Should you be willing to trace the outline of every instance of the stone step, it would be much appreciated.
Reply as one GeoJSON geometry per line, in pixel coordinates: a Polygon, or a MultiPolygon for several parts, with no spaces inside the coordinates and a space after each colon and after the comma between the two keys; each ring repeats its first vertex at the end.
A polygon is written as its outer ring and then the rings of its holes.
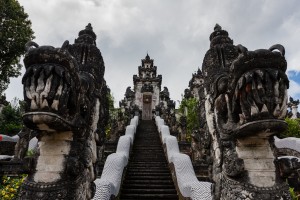
{"type": "Polygon", "coordinates": [[[137,175],[131,175],[124,177],[128,180],[164,180],[171,179],[171,176],[169,175],[158,175],[160,176],[156,175],[149,176],[145,175],[147,176],[143,175],[145,176],[137,175]]]}
{"type": "Polygon", "coordinates": [[[137,151],[143,153],[149,153],[147,152],[158,153],[156,152],[160,153],[164,151],[163,150],[158,148],[157,149],[155,148],[133,148],[132,147],[133,151],[137,151]]]}
{"type": "Polygon", "coordinates": [[[178,200],[177,192],[175,188],[164,152],[160,140],[159,135],[156,129],[155,125],[153,121],[142,121],[137,130],[136,136],[132,150],[121,190],[120,197],[121,200],[128,199],[158,199],[156,200],[165,199],[174,199],[178,200]]]}
{"type": "Polygon", "coordinates": [[[160,156],[149,156],[143,157],[139,155],[140,156],[135,156],[130,159],[130,161],[136,159],[137,159],[137,163],[138,161],[143,162],[162,162],[166,161],[164,157],[160,156]],[[156,159],[154,160],[152,160],[152,159],[156,159]],[[149,159],[150,159],[151,159],[150,161],[149,159]]]}
{"type": "Polygon", "coordinates": [[[170,171],[169,170],[157,168],[158,169],[133,169],[127,170],[127,173],[130,174],[141,174],[146,173],[144,174],[148,173],[165,174],[170,174],[170,171]]]}
{"type": "Polygon", "coordinates": [[[168,188],[150,188],[152,189],[148,188],[149,189],[145,188],[139,189],[141,188],[137,188],[131,189],[133,188],[126,188],[128,189],[123,189],[123,192],[127,194],[176,194],[177,192],[175,188],[170,189],[168,188]]]}
{"type": "Polygon", "coordinates": [[[132,184],[128,183],[123,185],[123,189],[133,188],[138,189],[174,189],[174,185],[172,184],[154,184],[146,183],[142,184],[142,183],[137,184],[133,183],[132,184]]]}
{"type": "MultiPolygon", "coordinates": [[[[150,158],[152,157],[149,157],[148,160],[152,160],[152,162],[149,162],[149,164],[155,162],[161,162],[162,164],[166,164],[166,160],[162,158],[158,158],[154,157],[150,158]]],[[[147,160],[142,159],[144,158],[139,158],[139,157],[137,158],[133,158],[129,160],[132,161],[134,163],[140,163],[142,162],[147,163],[147,160]]]]}
{"type": "Polygon", "coordinates": [[[144,166],[140,165],[138,166],[139,165],[132,167],[128,168],[128,170],[136,171],[149,170],[158,171],[156,170],[164,169],[164,167],[158,166],[154,166],[148,167],[150,166],[144,166]]]}
{"type": "Polygon", "coordinates": [[[136,162],[134,163],[129,163],[128,168],[135,167],[142,167],[140,166],[147,167],[168,167],[168,164],[164,162],[162,163],[155,163],[151,162],[153,163],[141,162],[136,162]]]}
{"type": "Polygon", "coordinates": [[[127,175],[130,176],[170,176],[170,172],[156,172],[150,171],[146,172],[142,171],[137,171],[133,172],[127,172],[127,175]]]}
{"type": "Polygon", "coordinates": [[[166,200],[164,199],[172,200],[178,200],[178,198],[177,194],[122,194],[120,198],[120,200],[135,199],[141,200],[145,199],[166,200]]]}
{"type": "Polygon", "coordinates": [[[151,157],[149,158],[154,157],[164,158],[164,152],[163,151],[161,152],[157,152],[155,153],[151,152],[147,152],[141,153],[137,155],[132,156],[135,157],[144,157],[145,160],[147,159],[145,157],[151,157]]]}
{"type": "Polygon", "coordinates": [[[165,184],[169,184],[173,185],[173,183],[172,179],[160,180],[132,180],[132,179],[130,180],[125,178],[124,183],[125,184],[156,184],[160,185],[165,184]]]}
{"type": "Polygon", "coordinates": [[[127,170],[126,174],[127,173],[131,175],[135,175],[134,174],[140,175],[145,174],[145,175],[150,174],[154,174],[155,176],[155,174],[159,175],[162,174],[160,175],[166,174],[170,175],[171,174],[170,171],[165,171],[159,168],[153,169],[154,170],[150,169],[149,169],[145,168],[147,169],[139,169],[129,170],[131,171],[127,170]]]}
{"type": "MultiPolygon", "coordinates": [[[[152,164],[168,164],[167,160],[165,159],[167,158],[156,161],[154,160],[149,160],[145,159],[144,161],[144,159],[135,161],[135,163],[139,163],[143,164],[147,163],[152,164]]],[[[132,159],[129,159],[130,162],[132,159]]]]}

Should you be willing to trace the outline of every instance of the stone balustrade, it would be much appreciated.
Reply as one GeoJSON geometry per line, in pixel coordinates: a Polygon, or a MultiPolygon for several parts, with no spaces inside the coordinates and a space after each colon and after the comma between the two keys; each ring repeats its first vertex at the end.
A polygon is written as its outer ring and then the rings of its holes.
{"type": "Polygon", "coordinates": [[[208,182],[198,181],[190,159],[186,154],[179,153],[179,149],[178,144],[176,137],[170,135],[169,127],[164,124],[164,120],[157,116],[156,115],[155,119],[158,130],[160,134],[161,139],[172,173],[172,177],[176,185],[177,190],[180,194],[181,198],[188,198],[197,200],[198,199],[204,200],[208,200],[212,199],[212,183],[208,182]]]}
{"type": "Polygon", "coordinates": [[[94,182],[96,186],[96,191],[95,195],[93,199],[109,200],[113,197],[117,197],[119,193],[120,187],[122,181],[122,177],[124,172],[124,169],[127,165],[129,157],[129,153],[131,148],[133,144],[134,138],[138,124],[139,120],[138,116],[131,119],[130,124],[126,128],[125,135],[120,137],[118,143],[116,153],[110,154],[107,158],[103,170],[101,177],[95,180],[94,182]]]}

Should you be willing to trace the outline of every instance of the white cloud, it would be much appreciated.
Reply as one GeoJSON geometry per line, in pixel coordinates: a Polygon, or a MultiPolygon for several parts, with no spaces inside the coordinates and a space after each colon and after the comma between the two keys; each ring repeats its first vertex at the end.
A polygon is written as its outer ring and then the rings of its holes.
{"type": "MultiPolygon", "coordinates": [[[[299,60],[300,56],[300,51],[297,45],[300,29],[300,9],[298,0],[283,1],[277,0],[266,0],[240,1],[230,0],[226,1],[216,0],[208,1],[188,0],[184,1],[180,0],[84,0],[20,0],[20,4],[24,6],[25,11],[29,14],[36,37],[35,41],[41,45],[48,45],[59,46],[66,40],[73,42],[77,35],[89,22],[93,25],[97,37],[97,45],[101,50],[106,66],[105,78],[114,95],[117,102],[123,98],[127,86],[133,86],[132,75],[138,73],[137,66],[141,64],[140,59],[144,58],[148,50],[158,68],[158,73],[163,75],[162,86],[168,86],[172,99],[180,101],[183,92],[192,76],[199,66],[201,67],[205,52],[209,49],[209,36],[215,24],[219,23],[229,34],[236,44],[242,44],[250,50],[261,48],[269,48],[272,44],[280,43],[285,46],[289,70],[295,69],[300,70],[299,60]]],[[[6,92],[9,99],[19,95],[21,86],[20,78],[12,81],[10,88],[6,92]]]]}
{"type": "Polygon", "coordinates": [[[295,99],[300,99],[300,84],[292,80],[290,80],[289,87],[290,85],[288,92],[289,96],[293,97],[295,99]]]}

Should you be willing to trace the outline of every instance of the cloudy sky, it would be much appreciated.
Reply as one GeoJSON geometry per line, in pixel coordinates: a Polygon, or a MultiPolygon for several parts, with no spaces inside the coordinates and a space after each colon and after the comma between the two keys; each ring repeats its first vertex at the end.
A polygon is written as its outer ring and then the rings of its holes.
{"type": "MultiPolygon", "coordinates": [[[[148,52],[158,69],[158,74],[162,74],[163,79],[162,86],[168,86],[172,100],[181,100],[181,95],[195,71],[201,67],[205,52],[209,49],[209,36],[217,22],[222,28],[228,31],[235,44],[242,44],[250,50],[268,48],[274,44],[280,43],[285,46],[288,65],[288,73],[290,80],[289,94],[296,98],[300,98],[300,2],[296,0],[253,0],[249,1],[233,0],[107,0],[18,0],[29,15],[35,35],[35,41],[40,45],[51,45],[59,48],[65,40],[73,42],[80,30],[84,29],[87,24],[91,23],[97,36],[97,45],[100,49],[104,58],[106,68],[105,77],[115,99],[116,104],[123,98],[126,88],[133,85],[132,76],[138,73],[138,67],[141,63],[141,59],[145,57],[148,52]]],[[[15,97],[22,98],[22,91],[21,78],[12,79],[9,89],[5,92],[9,100],[15,97]]]]}

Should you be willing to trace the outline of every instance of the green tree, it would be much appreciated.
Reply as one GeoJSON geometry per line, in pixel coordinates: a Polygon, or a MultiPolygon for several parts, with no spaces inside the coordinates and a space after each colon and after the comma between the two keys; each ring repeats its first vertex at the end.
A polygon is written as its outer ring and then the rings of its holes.
{"type": "Polygon", "coordinates": [[[189,138],[190,135],[194,129],[198,129],[200,126],[199,120],[198,109],[199,101],[195,98],[184,98],[181,102],[179,108],[179,112],[186,116],[187,122],[187,137],[189,138]]]}
{"type": "Polygon", "coordinates": [[[11,77],[16,77],[20,75],[21,64],[19,64],[20,58],[25,52],[25,44],[34,38],[30,20],[29,21],[28,16],[24,11],[23,7],[15,0],[0,0],[0,95],[3,95],[3,93],[7,88],[11,77]]]}
{"type": "Polygon", "coordinates": [[[108,102],[110,115],[112,115],[109,117],[113,117],[111,116],[114,115],[114,109],[115,111],[114,104],[114,98],[112,94],[111,93],[110,91],[107,95],[108,102]]]}
{"type": "Polygon", "coordinates": [[[0,134],[4,134],[7,135],[12,136],[16,134],[21,130],[22,126],[22,109],[19,104],[17,99],[15,98],[12,103],[10,103],[2,109],[2,111],[0,114],[0,134]]]}
{"type": "Polygon", "coordinates": [[[106,97],[108,104],[108,108],[109,116],[108,123],[105,128],[105,131],[108,138],[112,129],[113,121],[114,120],[117,118],[117,111],[114,107],[114,98],[110,91],[109,89],[109,91],[106,96],[106,97]]]}
{"type": "Polygon", "coordinates": [[[300,138],[300,119],[294,119],[286,118],[285,121],[286,121],[288,125],[288,129],[284,132],[282,134],[283,137],[296,137],[300,138]]]}
{"type": "Polygon", "coordinates": [[[298,192],[294,191],[294,188],[289,188],[290,193],[292,198],[292,200],[299,200],[300,196],[300,194],[298,192]]]}

